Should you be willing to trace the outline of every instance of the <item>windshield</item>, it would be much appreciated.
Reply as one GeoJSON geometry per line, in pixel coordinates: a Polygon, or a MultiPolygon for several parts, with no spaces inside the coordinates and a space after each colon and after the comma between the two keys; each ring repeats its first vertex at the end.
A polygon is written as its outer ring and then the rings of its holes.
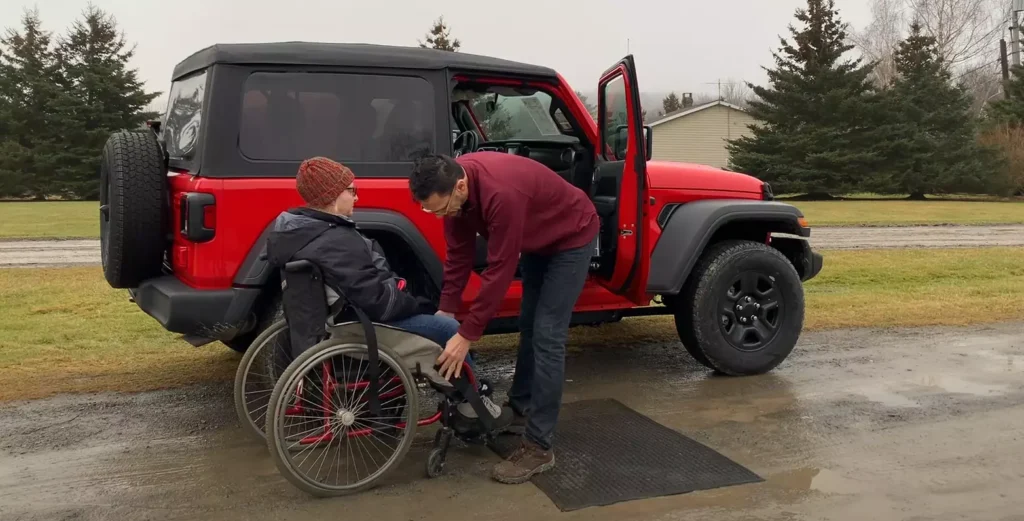
{"type": "Polygon", "coordinates": [[[572,127],[558,108],[552,117],[550,110],[552,99],[548,94],[538,91],[528,95],[507,95],[496,92],[464,92],[457,98],[467,101],[475,119],[483,129],[486,135],[486,141],[517,140],[523,139],[565,141],[576,141],[576,138],[565,134],[572,132],[572,127]]]}

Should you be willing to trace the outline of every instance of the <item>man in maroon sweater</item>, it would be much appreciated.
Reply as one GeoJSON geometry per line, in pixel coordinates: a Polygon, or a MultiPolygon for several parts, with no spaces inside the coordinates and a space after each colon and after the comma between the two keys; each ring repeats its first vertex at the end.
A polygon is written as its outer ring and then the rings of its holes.
{"type": "Polygon", "coordinates": [[[504,483],[522,483],[554,466],[552,439],[560,408],[564,378],[565,345],[572,311],[586,281],[600,223],[594,206],[586,194],[537,161],[515,155],[493,152],[476,152],[454,159],[444,156],[429,156],[417,161],[410,179],[410,190],[426,211],[444,218],[447,253],[442,294],[438,313],[453,316],[460,308],[462,296],[474,262],[477,233],[487,239],[487,268],[482,272],[480,292],[461,323],[458,334],[448,342],[439,360],[442,375],[458,375],[470,344],[480,338],[507,291],[519,264],[522,276],[523,297],[519,321],[520,343],[515,373],[507,404],[515,414],[514,426],[524,435],[518,450],[494,468],[493,478],[504,483]]]}

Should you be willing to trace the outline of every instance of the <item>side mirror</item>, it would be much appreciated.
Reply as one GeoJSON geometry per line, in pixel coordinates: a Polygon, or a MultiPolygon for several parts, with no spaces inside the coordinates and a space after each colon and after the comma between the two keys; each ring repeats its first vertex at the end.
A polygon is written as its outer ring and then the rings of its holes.
{"type": "MultiPolygon", "coordinates": [[[[618,160],[624,160],[626,156],[626,152],[628,143],[628,125],[618,125],[615,129],[615,133],[613,139],[613,151],[614,157],[618,160]]],[[[653,142],[653,130],[651,126],[642,126],[644,140],[645,156],[645,160],[651,160],[652,156],[653,142]]]]}

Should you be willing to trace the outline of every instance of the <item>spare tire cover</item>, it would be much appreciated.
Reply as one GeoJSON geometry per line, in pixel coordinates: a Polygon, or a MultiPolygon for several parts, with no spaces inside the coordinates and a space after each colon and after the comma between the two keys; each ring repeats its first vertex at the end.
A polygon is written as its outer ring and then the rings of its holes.
{"type": "Polygon", "coordinates": [[[113,288],[134,288],[147,279],[160,275],[166,247],[167,181],[162,149],[151,131],[123,131],[111,135],[102,152],[100,204],[101,254],[104,276],[113,288]]]}

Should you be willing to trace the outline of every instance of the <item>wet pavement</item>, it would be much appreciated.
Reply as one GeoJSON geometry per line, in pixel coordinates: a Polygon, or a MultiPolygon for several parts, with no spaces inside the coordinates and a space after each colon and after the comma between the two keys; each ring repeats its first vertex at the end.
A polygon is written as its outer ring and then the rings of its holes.
{"type": "MultiPolygon", "coordinates": [[[[817,227],[813,229],[811,240],[813,247],[820,249],[930,248],[1005,246],[1024,246],[1024,225],[1009,225],[1005,226],[919,226],[897,227],[817,227]]],[[[97,265],[101,263],[100,245],[98,240],[31,240],[27,241],[0,241],[0,267],[43,267],[97,265]]]]}
{"type": "MultiPolygon", "coordinates": [[[[0,406],[0,520],[182,520],[288,519],[461,520],[561,519],[584,520],[719,520],[778,519],[881,520],[1024,519],[1024,322],[966,329],[939,328],[881,331],[859,330],[806,334],[791,358],[770,375],[744,378],[715,377],[687,358],[677,343],[633,347],[595,346],[574,347],[569,355],[565,401],[613,396],[642,413],[721,452],[766,478],[760,483],[561,513],[534,485],[504,486],[487,477],[496,457],[483,447],[454,448],[444,476],[429,481],[422,475],[432,427],[424,428],[402,467],[380,488],[355,496],[327,500],[307,497],[279,476],[264,447],[246,437],[236,423],[227,384],[132,395],[73,396],[0,406]]],[[[511,352],[484,352],[480,363],[505,385],[512,370],[511,352]]]]}

